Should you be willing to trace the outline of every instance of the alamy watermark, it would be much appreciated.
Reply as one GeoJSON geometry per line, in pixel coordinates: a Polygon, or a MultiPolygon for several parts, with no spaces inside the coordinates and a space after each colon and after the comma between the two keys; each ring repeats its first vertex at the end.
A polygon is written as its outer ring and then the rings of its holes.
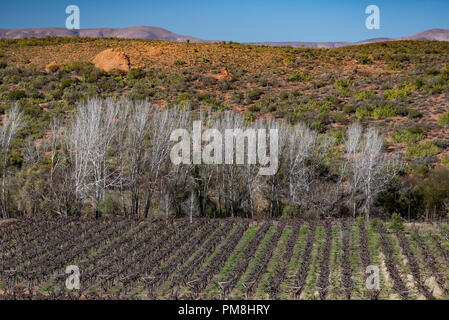
{"type": "Polygon", "coordinates": [[[65,24],[67,29],[71,30],[76,29],[80,29],[80,10],[78,6],[76,5],[69,5],[68,7],[67,5],[65,12],[69,15],[66,19],[66,23],[65,24]]]}
{"type": "Polygon", "coordinates": [[[249,128],[243,131],[242,129],[224,129],[224,137],[220,130],[213,128],[202,130],[202,121],[193,121],[193,129],[191,134],[185,129],[177,129],[173,131],[170,137],[170,141],[177,142],[172,148],[170,154],[170,158],[173,164],[177,165],[182,164],[213,164],[260,165],[259,171],[259,175],[273,175],[277,172],[278,166],[278,129],[249,128]],[[269,149],[267,143],[267,138],[269,138],[269,149]],[[245,140],[248,142],[245,149],[245,140]],[[202,147],[203,142],[206,144],[202,147]]]}
{"type": "Polygon", "coordinates": [[[370,15],[366,18],[365,23],[366,28],[370,30],[375,29],[377,30],[380,29],[380,10],[378,6],[374,5],[370,5],[366,7],[365,12],[365,13],[370,15]]]}
{"type": "Polygon", "coordinates": [[[366,279],[366,289],[371,290],[379,290],[380,288],[380,280],[379,282],[380,276],[380,272],[378,267],[373,265],[369,265],[364,272],[368,275],[366,279]]]}
{"type": "Polygon", "coordinates": [[[78,266],[74,265],[70,265],[66,267],[65,272],[65,273],[69,275],[65,282],[66,288],[69,290],[79,290],[80,288],[80,271],[78,266]]]}

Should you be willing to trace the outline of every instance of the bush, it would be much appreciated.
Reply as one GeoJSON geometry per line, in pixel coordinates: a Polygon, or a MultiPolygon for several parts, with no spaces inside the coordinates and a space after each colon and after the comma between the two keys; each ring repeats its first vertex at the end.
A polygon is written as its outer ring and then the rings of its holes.
{"type": "Polygon", "coordinates": [[[372,116],[372,112],[369,107],[365,106],[361,106],[363,107],[358,107],[356,110],[355,116],[360,119],[367,117],[368,117],[372,116]]]}
{"type": "Polygon", "coordinates": [[[388,118],[397,116],[397,109],[395,106],[391,105],[387,105],[386,107],[380,108],[375,109],[373,115],[376,120],[388,118]]]}
{"type": "Polygon", "coordinates": [[[408,113],[407,115],[409,119],[413,119],[420,118],[423,116],[421,112],[415,109],[408,109],[408,113]]]}
{"type": "Polygon", "coordinates": [[[94,64],[90,62],[80,61],[76,61],[69,65],[64,65],[64,69],[65,69],[68,71],[73,71],[77,73],[82,75],[82,74],[90,72],[93,68],[95,68],[94,64]]]}
{"type": "Polygon", "coordinates": [[[178,95],[177,100],[180,101],[191,101],[191,97],[189,93],[182,93],[178,95]]]}
{"type": "Polygon", "coordinates": [[[377,230],[379,223],[379,219],[377,218],[375,218],[371,220],[370,223],[370,227],[375,230],[377,230]]]}
{"type": "Polygon", "coordinates": [[[121,211],[121,207],[120,202],[117,198],[116,196],[110,195],[108,195],[110,194],[106,195],[105,199],[99,202],[98,205],[98,209],[100,216],[116,214],[120,212],[121,211]]]}
{"type": "Polygon", "coordinates": [[[447,211],[445,208],[445,203],[449,197],[449,168],[439,166],[430,171],[424,176],[417,180],[416,190],[417,196],[422,199],[421,204],[420,203],[422,212],[427,212],[430,210],[437,214],[447,215],[447,211]]]}
{"type": "Polygon", "coordinates": [[[439,125],[444,127],[448,127],[449,125],[449,113],[448,113],[446,114],[445,114],[439,117],[438,122],[439,125]]]}
{"type": "Polygon", "coordinates": [[[250,123],[256,120],[256,116],[254,114],[250,113],[245,113],[244,116],[244,120],[248,122],[249,123],[250,123]]]}
{"type": "Polygon", "coordinates": [[[387,70],[394,71],[400,71],[404,69],[403,65],[401,63],[397,62],[393,63],[392,63],[388,65],[387,66],[387,70]]]}
{"type": "Polygon", "coordinates": [[[372,64],[372,60],[367,56],[362,56],[358,59],[358,63],[362,65],[372,64]]]}
{"type": "Polygon", "coordinates": [[[250,101],[254,101],[260,99],[260,98],[263,93],[263,91],[259,89],[255,89],[255,90],[249,92],[247,96],[247,99],[250,101]]]}
{"type": "Polygon", "coordinates": [[[282,211],[282,218],[287,219],[293,218],[297,216],[298,215],[298,211],[296,207],[293,205],[289,204],[285,206],[282,211]]]}
{"type": "Polygon", "coordinates": [[[136,80],[144,78],[146,74],[145,71],[141,68],[134,68],[136,69],[132,69],[128,72],[127,79],[130,80],[136,80]]]}
{"type": "Polygon", "coordinates": [[[302,73],[298,73],[296,72],[292,74],[287,78],[287,81],[294,82],[305,82],[309,81],[313,78],[312,74],[306,72],[302,73]]]}
{"type": "Polygon", "coordinates": [[[441,149],[433,142],[428,142],[430,141],[418,144],[417,144],[410,146],[408,146],[406,150],[406,154],[413,157],[414,158],[418,158],[432,156],[438,155],[441,151],[441,149]]]}
{"type": "Polygon", "coordinates": [[[19,100],[23,98],[26,98],[27,96],[26,92],[22,90],[11,90],[6,96],[7,100],[11,101],[15,101],[19,100]]]}
{"type": "Polygon", "coordinates": [[[260,105],[258,105],[257,103],[253,105],[249,107],[248,106],[248,111],[253,112],[259,112],[261,109],[260,105]]]}
{"type": "Polygon", "coordinates": [[[201,63],[206,64],[210,64],[211,62],[208,58],[202,57],[201,59],[201,63]]]}
{"type": "Polygon", "coordinates": [[[390,226],[390,228],[394,230],[402,230],[404,229],[404,225],[403,224],[402,219],[399,213],[396,212],[391,215],[390,226]]]}
{"type": "Polygon", "coordinates": [[[442,156],[441,162],[442,164],[448,167],[449,167],[449,156],[444,156],[443,158],[442,156]]]}
{"type": "Polygon", "coordinates": [[[354,99],[358,100],[358,101],[362,100],[366,100],[374,96],[375,94],[373,92],[369,91],[362,91],[358,92],[354,92],[353,95],[354,99]]]}
{"type": "Polygon", "coordinates": [[[440,71],[438,69],[434,68],[429,68],[431,69],[427,69],[426,72],[428,75],[432,75],[434,76],[440,74],[440,71]]]}
{"type": "Polygon", "coordinates": [[[174,63],[174,65],[178,66],[182,66],[186,64],[186,62],[182,60],[176,60],[174,63]]]}
{"type": "Polygon", "coordinates": [[[409,87],[405,87],[401,88],[386,90],[385,93],[385,98],[393,100],[409,96],[409,95],[411,91],[409,87]]]}
{"type": "Polygon", "coordinates": [[[354,84],[354,81],[350,79],[339,79],[334,82],[334,86],[338,89],[343,89],[348,88],[354,84]]]}
{"type": "Polygon", "coordinates": [[[355,113],[357,109],[355,106],[351,105],[346,105],[343,107],[343,111],[348,114],[355,113]]]}
{"type": "Polygon", "coordinates": [[[337,112],[333,114],[332,113],[332,118],[335,122],[343,124],[346,123],[347,119],[347,115],[343,112],[337,112]]]}
{"type": "Polygon", "coordinates": [[[396,143],[404,143],[408,144],[415,143],[419,141],[423,140],[427,137],[421,132],[423,131],[419,128],[416,127],[402,130],[398,130],[394,132],[391,136],[392,141],[396,143]]]}

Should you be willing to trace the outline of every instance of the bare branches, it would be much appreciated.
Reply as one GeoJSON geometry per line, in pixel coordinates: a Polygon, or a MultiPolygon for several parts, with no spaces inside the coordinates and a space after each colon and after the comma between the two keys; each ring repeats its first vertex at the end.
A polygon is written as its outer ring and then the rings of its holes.
{"type": "Polygon", "coordinates": [[[8,218],[7,206],[6,191],[7,166],[8,162],[8,156],[10,149],[12,141],[22,127],[23,126],[22,115],[17,104],[15,104],[11,109],[7,115],[3,119],[0,130],[1,163],[2,175],[2,185],[1,208],[3,218],[8,218]]]}
{"type": "Polygon", "coordinates": [[[348,137],[345,144],[346,150],[346,162],[342,169],[347,173],[349,182],[349,198],[354,218],[359,205],[369,220],[374,201],[379,193],[385,189],[391,181],[398,173],[402,166],[397,157],[391,156],[387,156],[383,151],[383,145],[384,141],[376,128],[369,128],[364,137],[362,127],[358,124],[354,124],[349,128],[348,137]]]}

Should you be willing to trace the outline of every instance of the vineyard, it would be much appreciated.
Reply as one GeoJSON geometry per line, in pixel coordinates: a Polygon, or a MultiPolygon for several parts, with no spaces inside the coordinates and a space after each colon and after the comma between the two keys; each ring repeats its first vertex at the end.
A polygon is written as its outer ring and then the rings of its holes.
{"type": "Polygon", "coordinates": [[[316,221],[296,220],[264,221],[244,219],[195,219],[191,222],[187,219],[154,219],[134,220],[116,217],[95,219],[65,218],[54,219],[32,218],[5,221],[0,224],[0,300],[23,299],[298,299],[336,300],[349,299],[447,299],[449,295],[449,252],[448,227],[446,223],[407,224],[399,226],[375,219],[368,223],[361,220],[331,220],[316,221]],[[69,265],[78,266],[80,273],[80,290],[67,290],[66,279],[71,275],[64,272],[69,265]],[[379,271],[379,289],[367,288],[366,283],[371,274],[365,271],[374,265],[379,271]]]}

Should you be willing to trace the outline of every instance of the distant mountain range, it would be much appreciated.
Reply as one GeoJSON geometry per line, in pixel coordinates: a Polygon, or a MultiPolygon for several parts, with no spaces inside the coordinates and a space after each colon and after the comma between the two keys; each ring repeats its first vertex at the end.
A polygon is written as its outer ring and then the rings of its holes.
{"type": "Polygon", "coordinates": [[[399,38],[376,38],[355,42],[289,42],[256,42],[250,43],[256,45],[279,46],[284,46],[301,47],[301,46],[313,48],[335,48],[353,45],[365,44],[372,43],[389,41],[406,40],[428,40],[449,41],[449,30],[443,29],[431,29],[425,31],[408,36],[403,37],[399,38]]]}
{"type": "Polygon", "coordinates": [[[49,36],[56,37],[72,37],[76,36],[83,37],[106,37],[129,38],[154,39],[181,42],[188,40],[192,42],[203,42],[203,40],[194,37],[179,35],[162,28],[147,26],[135,26],[137,27],[121,28],[107,28],[87,29],[71,30],[64,28],[41,28],[19,29],[0,29],[0,38],[15,39],[32,38],[30,37],[41,38],[49,36]]]}
{"type": "MultiPolygon", "coordinates": [[[[184,42],[188,40],[191,42],[219,42],[214,40],[204,40],[191,36],[179,35],[162,28],[147,26],[137,26],[126,28],[106,28],[88,29],[70,30],[63,28],[42,28],[20,29],[0,29],[0,38],[13,39],[19,39],[35,37],[40,38],[49,36],[70,37],[76,36],[85,37],[106,37],[129,38],[152,39],[180,42],[184,42]]],[[[283,46],[321,48],[334,48],[346,46],[379,42],[401,40],[428,40],[449,41],[449,30],[443,29],[433,29],[400,38],[377,38],[365,40],[357,42],[299,42],[293,42],[289,41],[285,42],[251,42],[247,44],[273,46],[283,46]]]]}

